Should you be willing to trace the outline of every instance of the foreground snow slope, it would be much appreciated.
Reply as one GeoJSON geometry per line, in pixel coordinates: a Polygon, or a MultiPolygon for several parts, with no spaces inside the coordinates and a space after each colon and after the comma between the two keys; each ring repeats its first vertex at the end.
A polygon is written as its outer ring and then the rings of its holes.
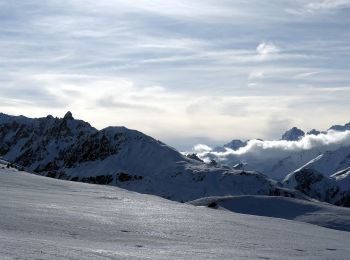
{"type": "Polygon", "coordinates": [[[212,197],[210,197],[196,200],[190,203],[197,206],[207,206],[211,204],[220,209],[225,209],[233,212],[252,215],[273,217],[300,221],[343,231],[350,231],[350,209],[331,205],[330,204],[313,201],[301,200],[293,198],[266,196],[252,196],[249,195],[245,196],[212,197]]]}
{"type": "Polygon", "coordinates": [[[190,205],[173,202],[153,196],[139,194],[114,187],[71,182],[47,178],[13,170],[0,169],[0,259],[206,259],[349,259],[350,251],[349,245],[350,233],[332,230],[308,224],[285,220],[245,215],[194,207],[190,205]]]}

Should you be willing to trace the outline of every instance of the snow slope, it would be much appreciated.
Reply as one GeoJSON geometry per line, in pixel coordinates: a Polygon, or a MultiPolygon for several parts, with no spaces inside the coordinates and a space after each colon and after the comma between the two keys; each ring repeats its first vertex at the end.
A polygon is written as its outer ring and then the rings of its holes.
{"type": "Polygon", "coordinates": [[[289,198],[285,197],[263,196],[252,196],[249,195],[245,196],[212,197],[202,198],[189,203],[198,206],[206,206],[210,205],[238,213],[261,216],[266,216],[276,218],[280,218],[294,220],[313,224],[329,228],[346,231],[350,231],[350,209],[331,205],[326,203],[289,198]]]}
{"type": "Polygon", "coordinates": [[[345,146],[333,151],[326,151],[298,169],[288,174],[282,182],[286,188],[299,190],[308,196],[323,201],[338,205],[350,207],[350,150],[350,146],[345,146]]]}
{"type": "Polygon", "coordinates": [[[0,258],[5,260],[14,259],[130,259],[349,259],[350,251],[349,245],[350,233],[327,229],[308,224],[286,220],[239,214],[194,207],[190,205],[173,202],[153,196],[139,194],[114,187],[79,183],[48,178],[26,173],[0,168],[0,258]]]}
{"type": "Polygon", "coordinates": [[[350,167],[349,167],[345,169],[335,173],[332,176],[331,174],[331,178],[335,179],[338,184],[341,188],[341,189],[346,190],[346,189],[350,191],[350,167]]]}

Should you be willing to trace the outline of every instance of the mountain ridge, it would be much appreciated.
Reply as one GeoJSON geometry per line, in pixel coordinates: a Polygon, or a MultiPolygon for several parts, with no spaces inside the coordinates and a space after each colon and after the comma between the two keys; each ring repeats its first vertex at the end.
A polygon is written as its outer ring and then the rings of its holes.
{"type": "MultiPolygon", "coordinates": [[[[307,196],[341,206],[349,206],[349,172],[339,172],[350,166],[350,152],[349,147],[342,147],[336,150],[323,152],[317,149],[310,152],[302,150],[278,160],[271,158],[255,162],[255,166],[235,158],[228,167],[214,156],[207,160],[195,154],[184,155],[162,142],[140,132],[123,127],[108,127],[98,130],[85,121],[75,119],[69,111],[61,118],[50,116],[39,118],[29,118],[22,116],[11,116],[4,114],[0,114],[0,156],[9,161],[19,165],[28,171],[38,174],[54,178],[98,184],[111,185],[143,193],[151,194],[178,201],[188,201],[204,197],[214,196],[259,195],[272,195],[292,197],[298,197],[298,190],[307,196]],[[270,178],[279,176],[280,182],[270,178]],[[327,165],[327,170],[323,165],[327,165]]],[[[226,148],[237,155],[252,145],[253,140],[246,143],[238,141],[232,142],[238,147],[226,148]]],[[[285,140],[281,142],[295,144],[296,141],[285,140]]],[[[266,141],[258,140],[257,145],[262,145],[266,141]]]]}
{"type": "Polygon", "coordinates": [[[138,192],[152,194],[179,201],[186,201],[205,196],[221,195],[262,194],[266,195],[273,194],[295,196],[293,191],[285,189],[275,181],[257,172],[250,171],[234,170],[230,168],[206,164],[200,161],[186,157],[171,147],[159,141],[136,130],[132,130],[125,127],[108,127],[101,130],[96,129],[86,122],[74,119],[71,113],[67,112],[63,118],[54,118],[50,116],[34,119],[19,117],[3,116],[5,123],[0,124],[0,155],[5,159],[20,165],[31,172],[54,178],[92,183],[113,185],[138,192]]]}

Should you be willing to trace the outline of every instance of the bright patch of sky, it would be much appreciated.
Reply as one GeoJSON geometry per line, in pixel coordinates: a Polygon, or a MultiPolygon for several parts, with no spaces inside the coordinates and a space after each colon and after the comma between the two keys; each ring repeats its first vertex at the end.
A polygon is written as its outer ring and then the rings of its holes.
{"type": "Polygon", "coordinates": [[[189,147],[198,142],[210,144],[220,144],[236,138],[276,138],[285,130],[295,125],[304,129],[318,128],[322,130],[335,123],[342,124],[349,121],[350,95],[350,1],[346,0],[288,0],[284,1],[172,0],[117,0],[23,1],[0,1],[0,110],[5,113],[44,117],[47,113],[62,117],[67,110],[71,110],[74,116],[88,121],[99,128],[111,125],[122,125],[139,130],[180,148],[189,147]]]}

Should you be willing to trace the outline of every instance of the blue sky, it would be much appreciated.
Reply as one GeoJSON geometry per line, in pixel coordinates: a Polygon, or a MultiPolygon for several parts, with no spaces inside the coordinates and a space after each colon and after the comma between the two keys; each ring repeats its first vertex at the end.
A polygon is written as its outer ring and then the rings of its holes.
{"type": "Polygon", "coordinates": [[[123,0],[17,1],[0,1],[0,111],[7,113],[39,117],[48,114],[63,116],[66,110],[71,110],[74,116],[88,121],[99,128],[111,125],[122,125],[139,130],[180,148],[202,142],[209,144],[222,143],[234,138],[277,138],[287,128],[296,125],[306,130],[313,128],[324,129],[335,123],[344,123],[350,121],[349,111],[350,105],[350,0],[292,0],[247,1],[209,0],[123,0]]]}

